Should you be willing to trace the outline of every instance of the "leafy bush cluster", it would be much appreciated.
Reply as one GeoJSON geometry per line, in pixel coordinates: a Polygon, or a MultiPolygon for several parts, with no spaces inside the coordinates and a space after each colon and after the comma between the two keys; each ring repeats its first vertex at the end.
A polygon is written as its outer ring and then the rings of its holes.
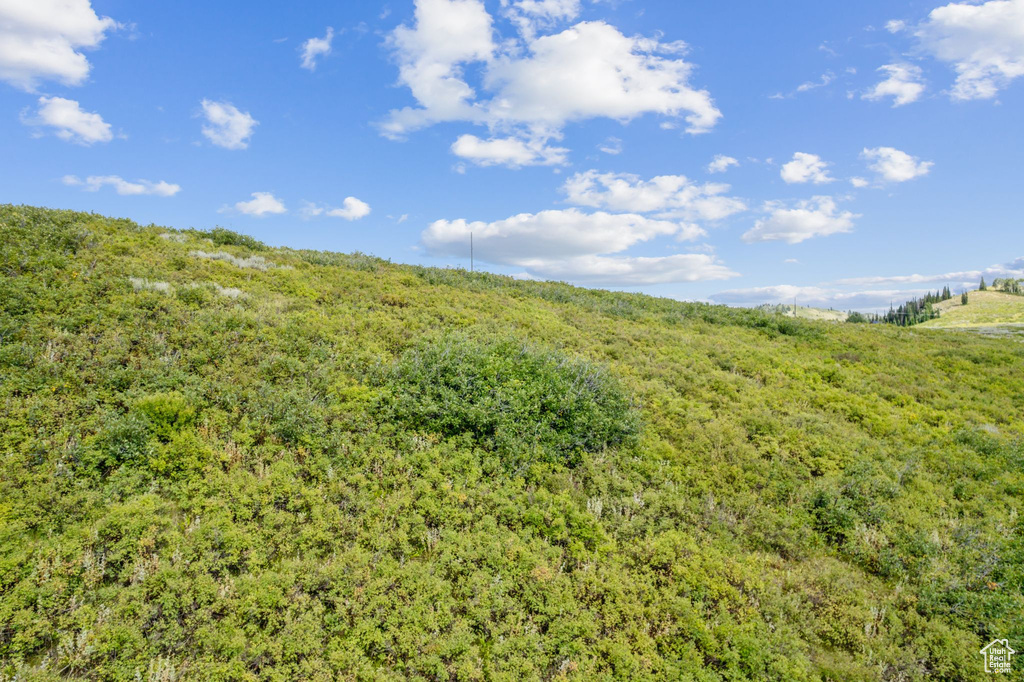
{"type": "Polygon", "coordinates": [[[471,434],[476,443],[500,453],[507,464],[520,466],[538,461],[577,465],[581,454],[599,452],[634,439],[638,431],[637,413],[623,389],[605,371],[595,365],[511,339],[481,343],[465,336],[451,336],[408,350],[393,365],[377,372],[373,380],[387,390],[378,408],[386,419],[416,430],[450,436],[471,434]]]}
{"type": "Polygon", "coordinates": [[[197,234],[205,236],[211,240],[216,246],[239,246],[254,251],[264,250],[267,248],[264,243],[250,236],[235,232],[219,226],[207,231],[197,231],[197,234]]]}
{"type": "Polygon", "coordinates": [[[368,256],[263,248],[222,232],[216,250],[242,261],[257,252],[276,268],[233,268],[189,253],[210,248],[211,233],[174,232],[90,214],[0,205],[0,680],[465,680],[908,681],[980,679],[980,648],[997,637],[1024,643],[1024,344],[909,326],[822,323],[743,310],[459,271],[403,266],[368,256]],[[168,284],[168,292],[130,285],[129,275],[168,284]]]}
{"type": "Polygon", "coordinates": [[[196,409],[177,391],[146,396],[138,400],[126,414],[112,417],[104,428],[98,432],[81,471],[105,476],[121,467],[138,468],[159,475],[175,476],[183,473],[200,471],[212,454],[210,449],[198,439],[194,430],[196,409]]]}
{"type": "Polygon", "coordinates": [[[1018,295],[1024,295],[1024,279],[1010,278],[996,278],[991,285],[992,290],[1018,295]]]}

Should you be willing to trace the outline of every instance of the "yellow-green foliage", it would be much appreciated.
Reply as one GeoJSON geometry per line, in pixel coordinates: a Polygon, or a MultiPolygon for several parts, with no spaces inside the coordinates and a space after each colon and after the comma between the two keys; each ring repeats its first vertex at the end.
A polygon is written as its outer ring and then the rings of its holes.
{"type": "Polygon", "coordinates": [[[1024,296],[996,291],[989,290],[985,291],[973,291],[968,294],[968,305],[962,305],[958,296],[937,306],[941,313],[940,317],[929,321],[921,326],[940,328],[964,328],[1005,325],[1024,325],[1024,296]]]}
{"type": "Polygon", "coordinates": [[[1024,643],[1024,444],[1024,343],[930,330],[806,321],[767,313],[390,263],[367,256],[275,249],[227,230],[173,232],[87,214],[3,205],[0,224],[0,678],[122,680],[981,680],[980,647],[996,637],[1024,643]]]}

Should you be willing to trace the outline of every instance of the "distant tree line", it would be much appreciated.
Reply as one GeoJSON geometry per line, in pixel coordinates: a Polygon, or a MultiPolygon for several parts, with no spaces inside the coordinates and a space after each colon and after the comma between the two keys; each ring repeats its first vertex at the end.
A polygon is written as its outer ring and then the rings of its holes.
{"type": "Polygon", "coordinates": [[[893,324],[899,326],[910,326],[940,317],[940,313],[932,305],[954,298],[951,291],[947,285],[943,289],[933,293],[929,292],[922,297],[911,299],[896,307],[891,306],[885,314],[866,314],[855,312],[851,312],[847,319],[848,322],[893,324]]]}
{"type": "Polygon", "coordinates": [[[1024,279],[1004,278],[996,278],[991,285],[992,290],[1018,295],[1024,295],[1024,279]]]}

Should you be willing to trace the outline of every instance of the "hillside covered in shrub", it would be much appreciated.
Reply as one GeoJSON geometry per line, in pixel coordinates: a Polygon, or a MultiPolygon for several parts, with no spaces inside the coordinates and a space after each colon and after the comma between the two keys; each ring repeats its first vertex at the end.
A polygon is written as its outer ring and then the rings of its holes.
{"type": "Polygon", "coordinates": [[[272,248],[226,229],[177,231],[89,214],[6,205],[0,216],[0,680],[970,680],[984,677],[978,650],[995,637],[1024,644],[1024,343],[926,329],[826,323],[745,310],[386,262],[369,256],[272,248]]]}

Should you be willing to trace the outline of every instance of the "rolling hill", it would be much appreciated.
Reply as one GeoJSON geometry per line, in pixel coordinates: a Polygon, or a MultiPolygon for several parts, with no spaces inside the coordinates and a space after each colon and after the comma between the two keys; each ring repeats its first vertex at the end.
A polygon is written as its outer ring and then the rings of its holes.
{"type": "Polygon", "coordinates": [[[0,205],[0,678],[10,680],[983,680],[979,649],[995,637],[1024,642],[1024,345],[946,331],[809,321],[745,310],[388,262],[368,256],[274,248],[224,229],[178,231],[85,213],[0,205]]]}
{"type": "Polygon", "coordinates": [[[759,309],[769,313],[789,316],[803,319],[838,322],[844,322],[847,318],[849,313],[837,310],[789,304],[766,304],[759,307],[759,309]]]}
{"type": "Polygon", "coordinates": [[[966,328],[1011,325],[1024,325],[1024,296],[1014,295],[996,291],[969,291],[967,306],[962,305],[959,296],[934,306],[941,312],[940,317],[922,324],[921,327],[942,328],[966,328]]]}

